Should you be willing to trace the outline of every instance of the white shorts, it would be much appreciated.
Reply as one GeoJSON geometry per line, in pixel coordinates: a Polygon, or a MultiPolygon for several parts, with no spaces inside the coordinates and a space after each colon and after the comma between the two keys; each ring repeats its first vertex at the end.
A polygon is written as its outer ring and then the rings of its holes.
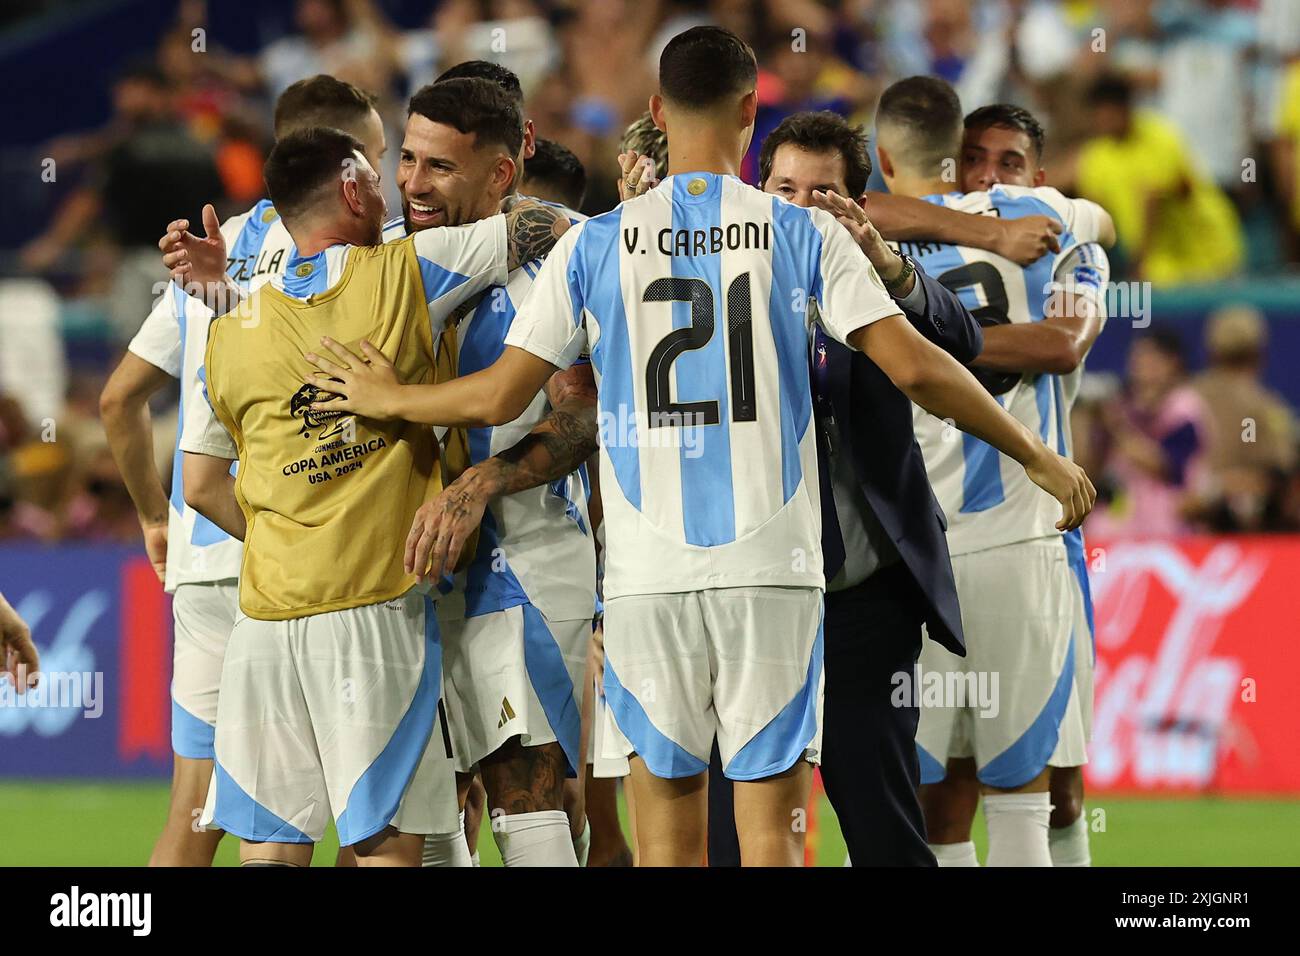
{"type": "Polygon", "coordinates": [[[957,556],[952,559],[968,653],[961,659],[933,641],[924,642],[913,687],[921,707],[917,738],[922,784],[943,780],[949,757],[975,757],[978,778],[986,785],[1010,790],[1028,783],[1047,766],[1079,766],[1086,762],[1086,738],[1077,664],[1080,654],[1091,654],[1090,638],[1079,630],[1081,596],[1065,547],[1059,539],[1039,539],[957,556]]]}
{"type": "Polygon", "coordinates": [[[736,780],[759,780],[785,772],[800,759],[819,762],[822,695],[822,590],[802,587],[739,587],[687,592],[617,597],[605,602],[605,698],[622,741],[603,740],[604,752],[637,753],[653,774],[664,779],[705,773],[716,736],[726,777],[736,780]]]}
{"type": "Polygon", "coordinates": [[[618,729],[600,686],[593,686],[592,728],[590,733],[589,762],[592,766],[592,776],[600,778],[627,777],[630,772],[628,756],[632,749],[626,739],[618,729]]]}
{"type": "Polygon", "coordinates": [[[432,603],[414,591],[388,602],[279,622],[239,617],[228,648],[223,673],[215,744],[216,761],[212,787],[203,820],[249,841],[287,843],[319,842],[332,815],[342,845],[353,845],[391,826],[404,833],[424,834],[456,831],[459,820],[452,760],[446,738],[437,725],[441,679],[441,648],[432,603]]]}
{"type": "Polygon", "coordinates": [[[238,583],[236,578],[218,582],[180,584],[173,594],[174,641],[171,735],[173,751],[180,757],[212,760],[214,755],[214,735],[223,662],[238,612],[238,583]]]}
{"type": "Polygon", "coordinates": [[[579,689],[582,685],[592,620],[551,621],[530,603],[500,611],[465,619],[441,620],[446,705],[457,771],[464,773],[516,735],[526,747],[558,741],[566,754],[572,774],[576,774],[581,730],[579,689]]]}
{"type": "Polygon", "coordinates": [[[1076,639],[1075,663],[1076,667],[1076,687],[1081,718],[1083,723],[1085,744],[1091,742],[1094,703],[1094,676],[1096,659],[1094,613],[1086,557],[1086,547],[1080,530],[1063,535],[1071,571],[1077,588],[1078,600],[1075,629],[1076,639]]]}

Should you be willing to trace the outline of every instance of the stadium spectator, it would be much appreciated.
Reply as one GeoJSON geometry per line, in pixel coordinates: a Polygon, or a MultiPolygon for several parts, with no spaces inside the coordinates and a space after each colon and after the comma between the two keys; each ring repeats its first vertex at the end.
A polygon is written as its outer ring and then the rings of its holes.
{"type": "Polygon", "coordinates": [[[1104,470],[1117,492],[1104,510],[1099,508],[1088,520],[1087,532],[1099,536],[1170,536],[1189,532],[1192,527],[1185,514],[1197,493],[1205,487],[1205,460],[1210,441],[1210,417],[1201,398],[1187,381],[1184,347],[1178,335],[1167,331],[1152,331],[1135,340],[1128,357],[1128,378],[1124,394],[1101,408],[1100,421],[1109,447],[1104,470]]]}
{"type": "Polygon", "coordinates": [[[1080,192],[1109,210],[1115,221],[1120,242],[1133,276],[1159,285],[1222,278],[1235,272],[1241,262],[1243,241],[1238,216],[1226,196],[1204,173],[1173,125],[1148,111],[1134,110],[1132,82],[1115,75],[1102,77],[1088,90],[1087,101],[1095,137],[1084,144],[1078,160],[1077,183],[1080,192]]]}
{"type": "Polygon", "coordinates": [[[1207,326],[1206,343],[1211,366],[1191,381],[1203,400],[1212,422],[1207,461],[1213,480],[1211,496],[1205,507],[1205,522],[1213,531],[1273,530],[1283,521],[1278,510],[1286,473],[1295,466],[1297,434],[1295,416],[1284,400],[1260,381],[1267,342],[1267,325],[1258,310],[1244,306],[1229,306],[1211,315],[1207,326]]]}

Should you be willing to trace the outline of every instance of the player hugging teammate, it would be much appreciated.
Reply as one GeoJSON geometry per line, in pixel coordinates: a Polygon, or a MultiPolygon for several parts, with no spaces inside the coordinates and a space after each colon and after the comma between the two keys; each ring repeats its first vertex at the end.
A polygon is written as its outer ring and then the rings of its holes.
{"type": "Polygon", "coordinates": [[[505,865],[572,866],[584,862],[590,834],[583,805],[587,764],[631,775],[639,862],[688,866],[704,859],[704,775],[715,740],[736,790],[736,821],[746,865],[801,865],[804,839],[790,815],[806,805],[820,746],[822,576],[816,444],[809,395],[809,324],[871,358],[906,396],[980,440],[1056,526],[1075,529],[1091,506],[1093,489],[1060,442],[1011,415],[970,373],[911,329],[827,196],[804,210],[736,179],[757,107],[753,51],[724,29],[694,28],[665,48],[651,121],[668,135],[668,169],[648,172],[635,151],[624,155],[620,207],[588,221],[559,203],[581,204],[581,166],[559,146],[538,141],[513,73],[488,63],[463,63],[411,98],[398,169],[403,216],[387,221],[376,169],[385,144],[371,96],[325,75],[294,84],[276,106],[277,143],[265,165],[269,199],[222,225],[207,206],[201,236],[175,221],[159,243],[173,279],[104,392],[105,422],[142,520],[151,557],[176,597],[173,809],[151,862],[209,864],[222,831],[239,836],[244,864],[305,865],[332,818],[347,862],[369,865],[474,865],[475,789],[481,786],[505,865]],[[169,376],[181,379],[182,411],[170,501],[147,463],[144,402],[169,376]],[[585,662],[597,608],[597,529],[603,530],[604,665],[597,734],[589,732],[592,674],[585,662]],[[635,419],[631,440],[599,444],[599,476],[585,466],[597,451],[597,412],[635,419]],[[637,440],[637,432],[658,428],[673,440],[637,440]],[[800,288],[818,308],[793,308],[800,288]],[[189,826],[198,806],[207,829],[189,826]]]}

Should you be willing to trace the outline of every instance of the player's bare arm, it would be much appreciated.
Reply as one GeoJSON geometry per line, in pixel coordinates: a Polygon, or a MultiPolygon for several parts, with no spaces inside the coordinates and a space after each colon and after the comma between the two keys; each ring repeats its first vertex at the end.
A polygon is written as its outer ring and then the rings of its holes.
{"type": "Polygon", "coordinates": [[[128,492],[136,507],[149,559],[161,582],[165,575],[169,507],[154,458],[152,430],[148,402],[151,396],[164,387],[171,379],[169,374],[128,351],[110,377],[100,396],[100,412],[108,443],[128,492]]]}
{"type": "MultiPolygon", "coordinates": [[[[848,231],[886,284],[891,286],[903,273],[907,265],[902,257],[888,245],[862,206],[830,190],[822,195],[821,208],[831,212],[848,231]]],[[[895,296],[904,297],[910,293],[916,282],[914,271],[901,286],[892,290],[895,296]]]]}
{"type": "Polygon", "coordinates": [[[554,365],[517,347],[507,346],[501,357],[487,369],[437,385],[401,385],[391,362],[366,339],[360,342],[363,359],[327,336],[321,340],[322,349],[333,356],[333,360],[318,353],[306,353],[305,358],[320,370],[304,379],[306,383],[338,397],[312,403],[313,410],[345,411],[376,420],[397,420],[452,427],[484,427],[505,424],[520,416],[537,393],[557,370],[554,365]]]}
{"type": "Polygon", "coordinates": [[[1060,252],[1058,236],[1063,227],[1059,221],[1046,215],[1027,216],[1012,220],[961,212],[911,197],[872,192],[865,195],[864,204],[868,216],[886,239],[898,241],[933,240],[985,249],[1024,266],[1031,264],[1047,252],[1060,252]]]}
{"type": "Polygon", "coordinates": [[[427,568],[435,578],[458,563],[461,549],[477,527],[490,500],[546,484],[572,473],[597,450],[596,391],[591,365],[583,363],[553,374],[545,389],[553,410],[527,435],[510,448],[470,468],[432,500],[418,509],[406,542],[404,567],[411,574],[427,568]]]}
{"type": "Polygon", "coordinates": [[[1010,415],[969,372],[953,358],[919,334],[901,315],[888,317],[857,330],[849,338],[849,345],[866,353],[907,397],[936,416],[953,421],[957,427],[987,442],[1022,465],[1029,478],[1062,503],[1063,515],[1056,527],[1063,532],[1079,526],[1092,507],[1096,497],[1095,488],[1081,468],[1047,448],[1030,429],[1010,415]]]}
{"type": "Polygon", "coordinates": [[[6,676],[20,694],[39,684],[39,655],[31,637],[28,626],[0,592],[0,676],[6,676]]]}
{"type": "Polygon", "coordinates": [[[982,353],[970,364],[999,371],[1035,373],[1067,374],[1074,371],[1083,361],[1102,327],[1102,317],[1095,303],[1086,296],[1057,291],[1047,301],[1042,322],[1010,323],[983,328],[984,346],[982,353]]]}
{"type": "Polygon", "coordinates": [[[244,541],[246,533],[246,517],[235,496],[235,477],[229,473],[234,460],[185,451],[182,471],[185,502],[232,537],[244,541]]]}

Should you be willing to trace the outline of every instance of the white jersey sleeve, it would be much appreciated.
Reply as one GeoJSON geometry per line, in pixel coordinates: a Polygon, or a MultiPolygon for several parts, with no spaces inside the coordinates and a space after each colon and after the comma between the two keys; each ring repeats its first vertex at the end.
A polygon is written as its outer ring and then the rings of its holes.
{"type": "MultiPolygon", "coordinates": [[[[413,240],[418,259],[426,299],[433,315],[442,315],[491,286],[505,284],[508,278],[508,255],[505,216],[498,214],[468,225],[427,229],[415,233],[413,240]]],[[[442,326],[438,321],[436,331],[442,326]]]]}
{"type": "Polygon", "coordinates": [[[878,274],[849,232],[831,214],[819,209],[811,209],[812,222],[822,239],[816,288],[810,294],[820,307],[814,312],[827,335],[846,345],[851,333],[885,317],[901,314],[901,309],[888,294],[878,274]]]}
{"type": "Polygon", "coordinates": [[[1106,213],[1097,203],[1084,199],[1067,197],[1054,187],[1029,187],[996,185],[991,192],[1001,192],[1014,197],[1030,197],[1046,205],[1061,221],[1068,232],[1072,234],[1076,242],[1097,242],[1106,213]]]}
{"type": "Polygon", "coordinates": [[[180,378],[183,371],[184,352],[180,327],[181,319],[178,303],[191,298],[183,295],[178,299],[176,286],[172,282],[159,298],[139,330],[128,345],[128,351],[174,378],[180,378]]]}
{"type": "Polygon", "coordinates": [[[200,380],[186,399],[186,414],[179,446],[181,451],[234,460],[238,458],[238,449],[233,437],[220,421],[210,404],[205,383],[200,380]]]}
{"type": "Polygon", "coordinates": [[[572,256],[583,228],[580,224],[569,229],[561,238],[543,263],[529,292],[525,295],[505,340],[506,345],[525,350],[562,369],[570,366],[587,348],[586,326],[582,319],[581,287],[572,280],[572,256]]]}

